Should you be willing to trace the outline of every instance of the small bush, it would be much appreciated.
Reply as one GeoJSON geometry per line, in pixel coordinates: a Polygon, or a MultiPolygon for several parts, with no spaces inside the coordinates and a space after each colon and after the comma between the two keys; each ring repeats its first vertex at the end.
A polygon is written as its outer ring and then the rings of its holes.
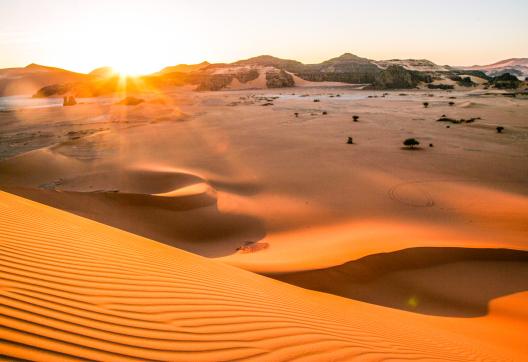
{"type": "Polygon", "coordinates": [[[498,133],[502,133],[502,132],[504,129],[504,127],[500,126],[496,127],[497,134],[498,133]]]}
{"type": "Polygon", "coordinates": [[[404,139],[403,145],[411,149],[412,149],[420,144],[420,142],[413,138],[409,138],[405,140],[404,139]]]}
{"type": "Polygon", "coordinates": [[[431,89],[435,89],[450,90],[454,89],[454,87],[453,85],[443,84],[428,84],[428,88],[431,89]]]}
{"type": "Polygon", "coordinates": [[[428,108],[429,104],[428,102],[423,102],[423,104],[424,108],[428,108]]]}

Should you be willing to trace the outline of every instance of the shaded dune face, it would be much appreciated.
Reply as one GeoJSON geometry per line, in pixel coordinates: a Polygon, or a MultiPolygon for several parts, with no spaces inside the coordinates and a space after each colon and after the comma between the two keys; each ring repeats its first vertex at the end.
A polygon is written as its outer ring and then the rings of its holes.
{"type": "Polygon", "coordinates": [[[268,274],[270,277],[302,287],[379,305],[430,315],[461,317],[471,317],[484,316],[489,312],[488,307],[491,300],[514,293],[528,291],[528,252],[508,249],[484,249],[441,247],[418,247],[387,253],[375,254],[331,268],[280,274],[268,274]]]}
{"type": "Polygon", "coordinates": [[[263,361],[304,360],[365,360],[404,359],[473,361],[478,360],[499,360],[510,357],[508,352],[499,353],[483,344],[476,348],[470,338],[445,332],[419,320],[417,315],[346,300],[304,290],[192,254],[0,191],[0,247],[1,353],[9,359],[18,358],[33,360],[185,361],[259,360],[263,361]]]}
{"type": "MultiPolygon", "coordinates": [[[[238,247],[247,242],[254,242],[263,238],[265,234],[261,221],[246,215],[223,212],[218,209],[216,191],[210,182],[194,174],[174,171],[156,171],[145,169],[131,169],[118,171],[101,172],[64,179],[41,185],[40,189],[26,188],[6,188],[17,194],[120,228],[142,235],[151,237],[172,246],[176,246],[208,256],[220,256],[234,253],[238,247]]],[[[218,184],[234,191],[240,186],[243,193],[250,190],[247,185],[239,185],[219,182],[218,184]]]]}

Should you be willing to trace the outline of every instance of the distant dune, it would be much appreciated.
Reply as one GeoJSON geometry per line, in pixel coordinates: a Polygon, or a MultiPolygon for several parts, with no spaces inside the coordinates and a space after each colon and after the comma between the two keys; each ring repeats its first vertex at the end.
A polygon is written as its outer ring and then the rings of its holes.
{"type": "Polygon", "coordinates": [[[465,67],[456,67],[461,69],[476,70],[480,70],[491,76],[498,76],[505,73],[510,73],[522,79],[528,76],[528,58],[511,58],[487,65],[477,65],[465,67]]]}
{"type": "Polygon", "coordinates": [[[58,68],[48,67],[35,64],[31,64],[23,68],[16,68],[0,69],[0,96],[25,95],[31,95],[35,93],[41,88],[48,85],[83,81],[88,79],[87,75],[81,73],[77,73],[58,68]]]}

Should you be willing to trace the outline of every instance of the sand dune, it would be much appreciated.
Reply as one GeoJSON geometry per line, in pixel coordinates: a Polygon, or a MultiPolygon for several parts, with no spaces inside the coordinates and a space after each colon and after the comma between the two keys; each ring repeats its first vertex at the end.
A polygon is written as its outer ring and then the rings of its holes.
{"type": "Polygon", "coordinates": [[[397,359],[429,359],[466,361],[514,359],[517,352],[495,346],[491,347],[469,336],[456,334],[417,315],[307,291],[172,248],[89,220],[2,192],[0,196],[0,219],[2,283],[0,291],[2,300],[2,354],[8,357],[45,360],[93,359],[98,360],[173,360],[213,361],[241,359],[260,360],[349,360],[355,357],[364,360],[397,359]]]}
{"type": "MultiPolygon", "coordinates": [[[[423,247],[406,249],[390,253],[374,254],[331,268],[299,272],[269,275],[276,279],[307,288],[343,296],[349,298],[425,314],[462,317],[486,316],[489,311],[489,301],[507,295],[528,290],[528,251],[497,249],[423,247]]],[[[521,311],[523,307],[519,305],[510,312],[521,311]]]]}

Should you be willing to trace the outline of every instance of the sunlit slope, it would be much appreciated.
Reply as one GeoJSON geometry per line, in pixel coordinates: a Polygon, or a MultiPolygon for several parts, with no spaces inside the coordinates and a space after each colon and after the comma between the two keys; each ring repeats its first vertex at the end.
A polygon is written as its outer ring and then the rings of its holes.
{"type": "Polygon", "coordinates": [[[507,351],[497,351],[478,341],[434,327],[414,314],[308,291],[201,257],[0,191],[1,340],[0,355],[33,360],[83,359],[100,360],[214,361],[243,359],[271,361],[300,359],[317,361],[330,360],[348,360],[358,356],[363,361],[390,359],[434,359],[464,361],[508,359],[507,351]]]}

